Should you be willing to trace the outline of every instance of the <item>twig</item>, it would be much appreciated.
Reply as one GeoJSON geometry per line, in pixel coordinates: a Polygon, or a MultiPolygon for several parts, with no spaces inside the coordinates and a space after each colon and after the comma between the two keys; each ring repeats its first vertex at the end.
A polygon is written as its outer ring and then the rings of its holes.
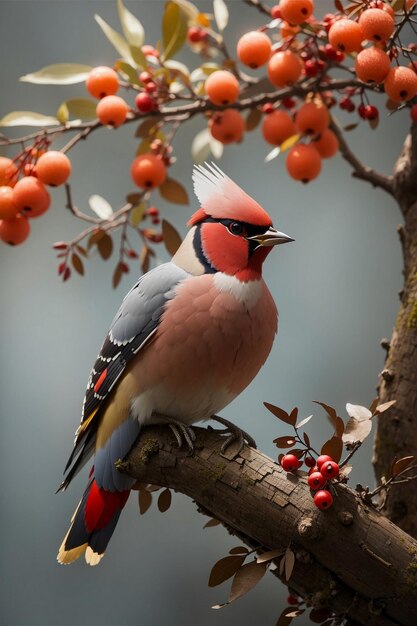
{"type": "Polygon", "coordinates": [[[263,3],[259,0],[244,0],[245,3],[256,8],[261,12],[271,17],[271,9],[267,5],[263,3]]]}

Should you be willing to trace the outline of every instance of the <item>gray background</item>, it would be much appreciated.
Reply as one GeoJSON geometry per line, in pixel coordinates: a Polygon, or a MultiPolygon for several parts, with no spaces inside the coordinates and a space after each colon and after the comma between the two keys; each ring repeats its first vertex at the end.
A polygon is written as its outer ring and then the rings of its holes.
{"type": "MultiPolygon", "coordinates": [[[[89,369],[120,300],[135,279],[135,268],[115,292],[110,285],[115,256],[106,264],[94,257],[87,265],[87,276],[62,284],[57,276],[52,242],[73,237],[82,226],[65,211],[63,190],[53,190],[53,205],[47,215],[33,222],[32,237],[16,250],[1,246],[1,433],[0,444],[1,486],[1,564],[0,617],[5,626],[134,625],[172,624],[176,625],[273,624],[285,604],[286,590],[268,575],[253,593],[221,611],[212,611],[209,606],[227,599],[228,585],[208,590],[207,581],[211,565],[237,543],[220,527],[202,531],[206,519],[197,513],[192,502],[176,494],[171,509],[162,516],[155,508],[139,519],[135,495],[129,501],[102,565],[92,570],[81,560],[70,567],[57,566],[55,554],[84,486],[85,475],[76,481],[65,495],[53,495],[72,444],[89,369]]],[[[299,405],[302,416],[315,412],[308,429],[317,445],[330,435],[329,424],[311,400],[318,399],[334,404],[344,415],[345,402],[369,404],[384,360],[378,340],[392,331],[401,285],[400,248],[395,230],[400,215],[388,195],[350,177],[349,167],[338,157],[325,163],[320,179],[304,187],[288,179],[281,159],[264,165],[263,159],[268,149],[256,131],[240,145],[228,147],[220,165],[272,214],[276,226],[295,237],[296,243],[275,251],[266,264],[265,277],[280,308],[280,333],[268,362],[251,387],[223,413],[253,434],[263,452],[277,456],[272,439],[287,430],[261,406],[264,399],[288,409],[299,405]]],[[[18,82],[18,77],[52,63],[68,61],[112,65],[116,55],[92,18],[96,12],[119,29],[115,2],[82,1],[0,1],[0,116],[19,108],[53,114],[63,99],[85,95],[83,84],[70,87],[33,86],[18,82]]],[[[128,173],[135,146],[130,126],[115,132],[105,130],[95,133],[87,143],[72,150],[74,202],[85,208],[90,194],[99,193],[118,206],[132,186],[128,173]]],[[[408,125],[407,112],[383,121],[377,133],[363,125],[348,137],[364,162],[388,172],[400,149],[408,125]]],[[[178,160],[170,174],[187,184],[193,207],[173,207],[155,197],[157,205],[184,235],[187,216],[198,207],[191,191],[190,140],[205,123],[195,119],[179,132],[174,146],[178,160]]],[[[237,1],[228,3],[232,15],[227,33],[231,51],[240,34],[262,23],[260,14],[237,1]]],[[[161,1],[127,3],[146,26],[147,42],[154,43],[160,34],[161,1]]],[[[352,482],[373,483],[370,442],[357,456],[352,482]]],[[[356,115],[341,117],[344,124],[356,120],[356,115]]],[[[204,2],[202,8],[209,11],[212,4],[204,2]]],[[[323,11],[333,3],[321,2],[323,11]]]]}

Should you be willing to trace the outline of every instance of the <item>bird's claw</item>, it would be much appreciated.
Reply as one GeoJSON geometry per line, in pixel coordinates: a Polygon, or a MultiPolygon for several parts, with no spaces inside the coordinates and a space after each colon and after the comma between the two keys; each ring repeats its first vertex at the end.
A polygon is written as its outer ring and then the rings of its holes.
{"type": "Polygon", "coordinates": [[[256,443],[252,436],[245,431],[241,429],[231,422],[217,415],[214,415],[210,418],[225,426],[225,429],[220,430],[214,429],[218,434],[225,434],[229,433],[221,447],[221,451],[223,454],[232,443],[237,442],[238,446],[236,453],[240,453],[245,444],[256,449],[256,443]]]}
{"type": "Polygon", "coordinates": [[[194,451],[194,443],[196,439],[196,435],[193,429],[189,426],[183,423],[172,419],[167,420],[167,424],[173,433],[176,439],[179,448],[183,448],[184,442],[187,444],[189,454],[192,454],[194,451]]]}

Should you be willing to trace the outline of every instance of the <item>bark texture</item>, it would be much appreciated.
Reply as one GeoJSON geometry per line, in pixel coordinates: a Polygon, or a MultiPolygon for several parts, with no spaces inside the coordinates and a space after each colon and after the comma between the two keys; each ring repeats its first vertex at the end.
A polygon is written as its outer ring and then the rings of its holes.
{"type": "Polygon", "coordinates": [[[305,478],[286,474],[278,464],[257,450],[245,446],[239,455],[233,455],[233,446],[223,455],[220,451],[222,438],[214,432],[199,428],[195,429],[197,435],[196,448],[192,456],[177,448],[169,428],[153,426],[145,429],[129,455],[119,468],[143,483],[151,483],[172,488],[194,499],[202,511],[218,519],[234,534],[261,551],[281,548],[284,552],[290,543],[297,558],[289,583],[292,590],[301,595],[317,608],[330,607],[336,614],[345,616],[349,623],[385,626],[392,624],[414,625],[417,599],[417,542],[374,509],[364,504],[356,493],[345,485],[337,484],[333,508],[323,513],[315,507],[305,478]]]}
{"type": "MultiPolygon", "coordinates": [[[[384,369],[381,375],[379,390],[380,401],[397,400],[394,406],[388,413],[380,416],[374,449],[374,463],[377,480],[384,476],[389,477],[393,458],[414,454],[417,459],[417,125],[414,125],[405,142],[402,153],[394,169],[394,194],[398,202],[404,221],[399,230],[404,262],[404,288],[400,295],[401,303],[391,341],[386,344],[387,356],[384,369]]],[[[384,507],[384,513],[395,523],[412,536],[417,537],[417,483],[412,481],[397,486],[391,491],[384,507]]]]}

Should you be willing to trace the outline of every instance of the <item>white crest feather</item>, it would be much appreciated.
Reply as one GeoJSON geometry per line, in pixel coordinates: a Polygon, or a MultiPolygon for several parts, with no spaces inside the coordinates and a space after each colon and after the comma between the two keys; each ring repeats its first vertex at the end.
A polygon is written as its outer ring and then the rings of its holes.
{"type": "Polygon", "coordinates": [[[202,207],[214,194],[224,194],[223,187],[225,181],[230,180],[220,169],[214,162],[210,164],[205,161],[204,165],[195,165],[193,172],[193,183],[194,191],[202,207]]]}

